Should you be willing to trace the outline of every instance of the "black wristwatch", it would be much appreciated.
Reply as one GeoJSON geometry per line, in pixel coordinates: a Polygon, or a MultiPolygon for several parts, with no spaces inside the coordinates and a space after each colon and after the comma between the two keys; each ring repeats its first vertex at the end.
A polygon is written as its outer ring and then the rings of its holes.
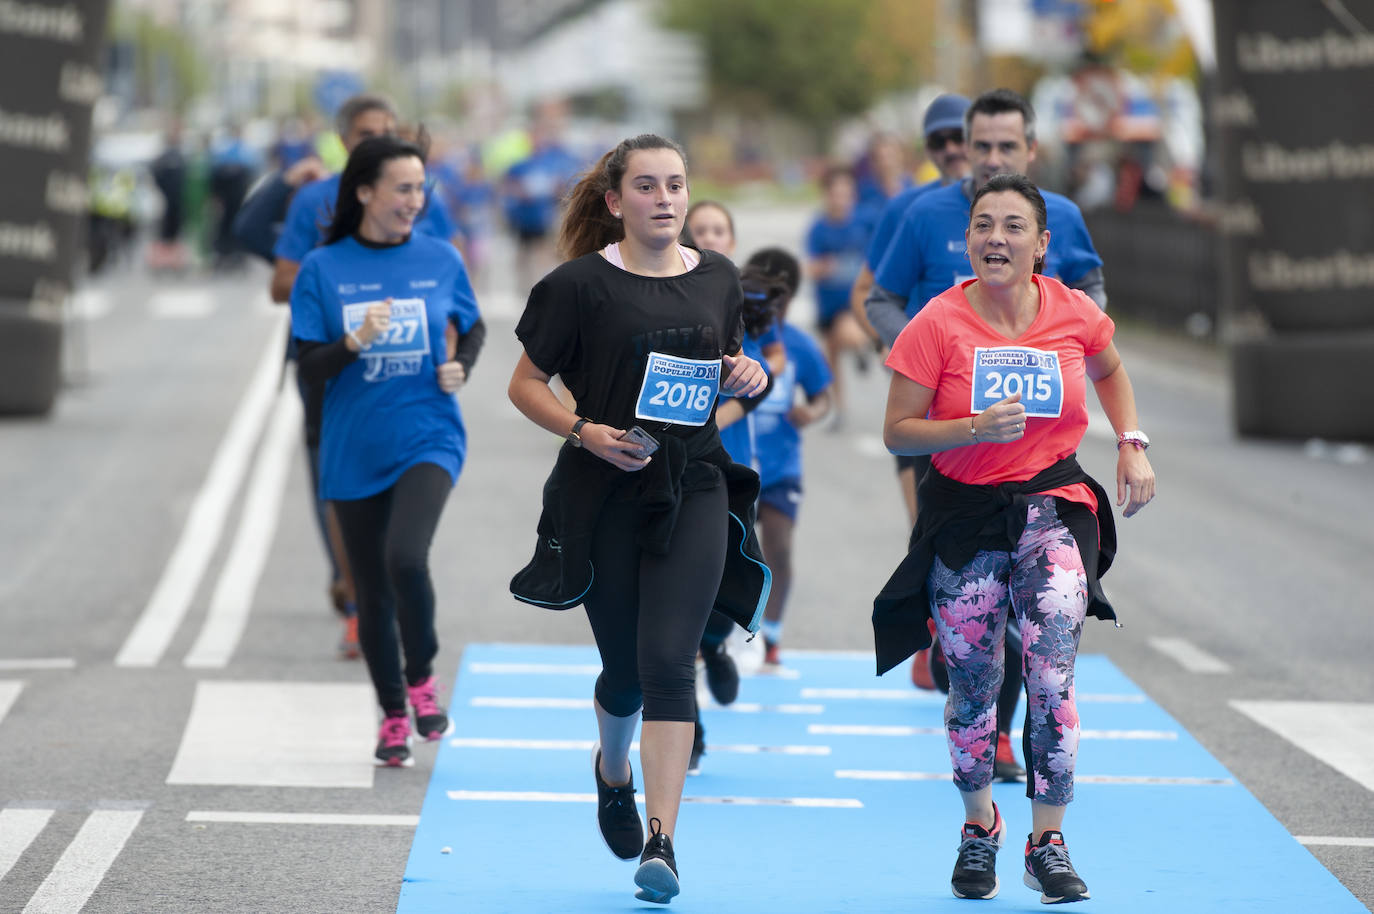
{"type": "Polygon", "coordinates": [[[569,433],[565,436],[567,441],[573,446],[579,448],[583,446],[583,443],[579,433],[580,430],[589,420],[585,418],[578,418],[572,427],[569,433]]]}

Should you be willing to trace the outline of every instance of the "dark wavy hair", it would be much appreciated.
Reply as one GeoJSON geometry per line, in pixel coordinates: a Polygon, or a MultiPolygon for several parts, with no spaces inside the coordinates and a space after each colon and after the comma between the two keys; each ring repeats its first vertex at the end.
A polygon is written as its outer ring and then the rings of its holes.
{"type": "Polygon", "coordinates": [[[598,250],[625,238],[623,222],[611,216],[605,202],[605,194],[609,189],[619,192],[631,152],[643,150],[668,149],[678,153],[686,168],[686,156],[681,146],[672,140],[653,134],[642,134],[624,140],[606,154],[580,178],[568,195],[567,208],[559,234],[558,249],[561,257],[570,260],[598,250]]]}
{"type": "Polygon", "coordinates": [[[743,319],[746,331],[752,337],[758,337],[784,314],[799,285],[801,272],[800,265],[796,258],[781,248],[772,247],[760,250],[751,256],[741,271],[740,280],[744,294],[743,319]]]}
{"type": "Polygon", "coordinates": [[[395,159],[414,157],[425,163],[427,151],[427,138],[422,128],[415,142],[404,140],[394,136],[371,137],[361,142],[351,153],[340,177],[339,188],[330,222],[324,233],[323,245],[333,244],[356,233],[362,223],[363,207],[357,196],[359,187],[374,185],[380,177],[386,163],[395,159]]]}
{"type": "MultiPolygon", "coordinates": [[[[1020,174],[1000,174],[994,176],[975,193],[970,206],[970,226],[979,201],[988,194],[1002,192],[1013,192],[1019,194],[1031,204],[1035,217],[1037,228],[1037,236],[1047,229],[1047,211],[1044,199],[1037,187],[1029,178],[1020,174]]],[[[1043,269],[1043,259],[1036,259],[1034,271],[1039,274],[1043,269]]]]}

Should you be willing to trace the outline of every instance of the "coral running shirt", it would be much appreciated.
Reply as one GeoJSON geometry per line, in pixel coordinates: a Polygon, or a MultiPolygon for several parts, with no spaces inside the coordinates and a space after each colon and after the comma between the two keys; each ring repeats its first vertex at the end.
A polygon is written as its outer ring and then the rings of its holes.
{"type": "MultiPolygon", "coordinates": [[[[931,462],[943,474],[966,484],[983,485],[1025,481],[1077,450],[1087,428],[1085,357],[1101,352],[1111,343],[1115,324],[1088,296],[1046,276],[1031,276],[1040,291],[1040,310],[1029,328],[1013,341],[997,332],[978,315],[963,291],[976,280],[965,281],[934,298],[910,321],[893,346],[886,364],[912,381],[936,391],[927,417],[934,420],[969,418],[1007,396],[1019,392],[1028,415],[1024,437],[1010,443],[981,443],[934,453],[931,462]]],[[[1097,509],[1096,500],[1086,485],[1078,484],[1045,492],[1097,509]]]]}

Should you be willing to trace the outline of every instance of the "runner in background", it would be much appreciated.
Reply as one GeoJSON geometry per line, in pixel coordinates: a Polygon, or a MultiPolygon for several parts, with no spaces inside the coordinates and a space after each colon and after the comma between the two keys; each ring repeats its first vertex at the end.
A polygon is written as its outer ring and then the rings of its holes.
{"type": "MultiPolygon", "coordinates": [[[[714,611],[709,618],[699,646],[708,689],[713,699],[723,707],[737,700],[740,683],[738,665],[727,649],[727,640],[732,627],[731,619],[714,611]]],[[[715,201],[703,200],[688,208],[681,240],[683,244],[701,250],[710,250],[732,259],[737,245],[733,216],[724,205],[715,201]]],[[[743,398],[722,396],[717,408],[716,421],[722,444],[735,462],[756,469],[754,412],[764,397],[743,398]]],[[[763,364],[771,376],[782,367],[785,359],[780,337],[772,319],[758,320],[757,311],[750,311],[750,300],[745,299],[745,332],[742,342],[742,352],[763,364]]],[[[699,704],[696,711],[693,746],[688,769],[690,775],[700,774],[701,757],[706,754],[706,738],[699,704]]]]}
{"type": "Polygon", "coordinates": [[[761,543],[773,580],[762,626],[765,642],[765,667],[775,669],[781,665],[780,650],[784,614],[792,580],[792,539],[803,493],[802,480],[801,430],[823,419],[831,406],[831,373],[821,348],[807,333],[785,321],[787,309],[799,286],[802,270],[796,258],[781,248],[766,248],[751,255],[741,275],[747,310],[752,301],[777,318],[787,359],[782,370],[775,374],[771,390],[755,412],[757,457],[761,484],[758,513],[761,543]]]}
{"type": "Polygon", "coordinates": [[[826,354],[834,376],[833,393],[835,428],[842,422],[844,410],[843,372],[840,360],[845,353],[854,352],[859,371],[867,371],[869,342],[850,308],[850,292],[859,274],[869,233],[868,228],[857,212],[855,183],[852,171],[845,166],[830,166],[822,175],[823,210],[812,223],[806,234],[807,275],[815,284],[819,326],[826,354]]]}
{"type": "MultiPolygon", "coordinates": [[[[850,299],[852,313],[864,329],[885,349],[891,343],[881,340],[868,322],[864,303],[872,287],[873,274],[907,209],[920,196],[932,190],[966,178],[969,166],[964,140],[964,116],[970,102],[960,95],[940,95],[928,106],[923,119],[923,131],[927,155],[941,175],[935,180],[903,190],[885,204],[870,237],[865,254],[865,261],[853,286],[850,299]]],[[[928,457],[900,457],[896,458],[899,486],[911,525],[916,521],[916,478],[929,464],[928,457]]]]}
{"type": "Polygon", "coordinates": [[[566,113],[561,102],[545,102],[535,111],[530,130],[531,152],[506,170],[502,184],[503,207],[507,223],[517,238],[517,278],[521,292],[526,290],[555,264],[554,237],[563,199],[586,163],[566,148],[561,138],[566,113]]]}
{"type": "Polygon", "coordinates": [[[306,255],[292,288],[292,332],[297,342],[299,370],[304,382],[324,388],[319,491],[333,506],[356,585],[359,640],[383,716],[375,752],[377,764],[392,767],[411,765],[409,703],[417,733],[426,740],[437,740],[452,726],[445,709],[438,704],[433,662],[438,650],[434,590],[427,562],[431,541],[449,493],[456,483],[466,455],[466,434],[455,394],[468,379],[486,334],[460,253],[447,241],[414,230],[426,201],[424,148],[388,135],[356,143],[339,181],[339,192],[322,245],[306,255]],[[452,325],[458,338],[453,356],[447,352],[446,334],[452,325]]]}

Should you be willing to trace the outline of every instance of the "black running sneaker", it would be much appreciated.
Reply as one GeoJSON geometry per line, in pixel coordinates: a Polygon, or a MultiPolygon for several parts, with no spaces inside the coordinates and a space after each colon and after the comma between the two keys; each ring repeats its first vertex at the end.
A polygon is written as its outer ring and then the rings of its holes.
{"type": "Polygon", "coordinates": [[[387,767],[409,767],[414,765],[411,750],[411,731],[409,719],[402,710],[399,715],[388,715],[383,718],[379,731],[379,736],[375,752],[375,764],[387,767]]]}
{"type": "Polygon", "coordinates": [[[622,859],[634,859],[644,847],[643,826],[636,805],[633,778],[624,786],[612,786],[606,783],[600,773],[600,747],[598,742],[593,746],[592,759],[598,798],[597,817],[600,831],[604,841],[613,854],[622,859]]]}
{"type": "Polygon", "coordinates": [[[735,662],[726,651],[724,642],[713,648],[705,648],[703,654],[708,688],[715,701],[722,706],[732,704],[738,696],[740,677],[735,662]]]}
{"type": "Polygon", "coordinates": [[[651,835],[643,850],[634,880],[638,888],[634,896],[639,900],[659,904],[666,904],[679,893],[680,889],[671,839],[661,832],[661,821],[657,818],[650,818],[651,835]]]}
{"type": "Polygon", "coordinates": [[[952,892],[956,897],[972,899],[991,899],[997,895],[1000,887],[995,870],[996,853],[1001,846],[1005,836],[1005,823],[994,803],[994,827],[990,830],[976,823],[966,822],[961,831],[961,841],[951,881],[952,892]]]}
{"type": "Polygon", "coordinates": [[[1049,830],[1043,834],[1038,844],[1033,844],[1029,835],[1026,848],[1024,882],[1029,887],[1041,892],[1041,902],[1047,904],[1069,903],[1091,898],[1087,886],[1074,870],[1061,831],[1049,830]]]}
{"type": "Polygon", "coordinates": [[[696,775],[700,773],[700,759],[706,752],[704,737],[704,729],[700,721],[700,713],[698,708],[694,729],[694,739],[687,770],[687,775],[696,775]]]}

